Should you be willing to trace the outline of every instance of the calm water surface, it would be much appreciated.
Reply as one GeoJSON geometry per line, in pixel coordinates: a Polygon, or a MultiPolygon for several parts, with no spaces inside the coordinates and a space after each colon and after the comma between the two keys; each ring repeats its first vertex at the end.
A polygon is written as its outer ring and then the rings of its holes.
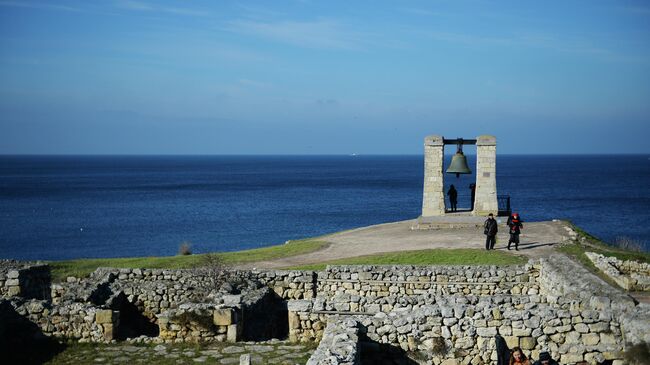
{"type": "MultiPolygon", "coordinates": [[[[181,242],[190,240],[194,252],[228,251],[260,247],[356,227],[418,217],[421,207],[423,156],[54,156],[0,156],[0,258],[47,259],[165,255],[175,255],[181,242]]],[[[517,156],[499,155],[497,163],[498,194],[510,194],[514,208],[527,220],[570,219],[593,234],[611,242],[621,235],[641,242],[647,250],[650,240],[650,158],[646,155],[604,156],[517,156]]],[[[447,175],[445,185],[454,184],[459,191],[459,206],[469,206],[469,185],[475,177],[447,175]]],[[[474,170],[474,156],[468,156],[474,170]]]]}

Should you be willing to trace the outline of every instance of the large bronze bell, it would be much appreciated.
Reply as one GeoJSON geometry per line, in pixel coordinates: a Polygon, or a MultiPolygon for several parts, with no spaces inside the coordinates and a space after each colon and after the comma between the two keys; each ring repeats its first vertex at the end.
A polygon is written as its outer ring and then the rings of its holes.
{"type": "Polygon", "coordinates": [[[461,148],[459,148],[455,155],[452,158],[451,163],[445,173],[452,173],[456,174],[457,179],[460,174],[471,174],[472,172],[468,166],[466,157],[463,153],[461,148]]]}

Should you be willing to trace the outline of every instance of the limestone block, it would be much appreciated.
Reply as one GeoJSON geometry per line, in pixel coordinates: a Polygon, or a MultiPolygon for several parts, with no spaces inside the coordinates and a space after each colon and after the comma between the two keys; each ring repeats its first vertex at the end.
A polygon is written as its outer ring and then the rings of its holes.
{"type": "Polygon", "coordinates": [[[574,329],[578,332],[583,333],[587,333],[589,332],[589,328],[586,324],[582,323],[578,323],[574,325],[574,329]]]}
{"type": "Polygon", "coordinates": [[[519,337],[513,336],[505,336],[504,339],[509,348],[511,349],[515,347],[519,347],[519,337]]]}
{"type": "Polygon", "coordinates": [[[536,344],[536,340],[532,337],[521,337],[519,341],[520,345],[519,345],[522,349],[527,350],[531,350],[535,348],[536,344]]]}
{"type": "Polygon", "coordinates": [[[292,329],[299,329],[301,324],[300,319],[297,313],[290,311],[288,313],[289,328],[292,329]]]}
{"type": "Polygon", "coordinates": [[[603,363],[605,359],[603,355],[599,353],[595,352],[590,352],[592,353],[586,353],[584,356],[584,360],[589,364],[598,364],[603,363]]]}
{"type": "Polygon", "coordinates": [[[476,333],[481,337],[492,337],[496,335],[497,333],[497,329],[493,327],[487,327],[483,328],[478,328],[476,329],[476,333]]]}
{"type": "Polygon", "coordinates": [[[600,333],[600,341],[603,345],[604,344],[612,345],[617,343],[617,341],[614,335],[613,334],[605,333],[600,333]]]}
{"type": "Polygon", "coordinates": [[[609,324],[605,322],[596,322],[598,323],[590,324],[588,325],[591,332],[604,332],[609,330],[609,324]]]}
{"type": "Polygon", "coordinates": [[[215,309],[213,313],[213,324],[220,326],[227,326],[235,323],[235,319],[234,310],[231,308],[224,308],[220,309],[215,309]]]}
{"type": "Polygon", "coordinates": [[[115,329],[113,324],[111,323],[105,323],[102,325],[103,329],[103,336],[105,340],[109,341],[114,339],[115,335],[114,331],[115,329]]]}
{"type": "Polygon", "coordinates": [[[593,296],[590,300],[590,304],[593,309],[598,310],[602,310],[609,309],[611,301],[610,298],[603,296],[593,296]]]}
{"type": "Polygon", "coordinates": [[[242,354],[241,356],[240,354],[240,359],[239,364],[242,365],[251,365],[251,355],[249,354],[242,354]]]}
{"type": "Polygon", "coordinates": [[[237,324],[232,324],[227,326],[227,342],[233,342],[233,343],[238,341],[238,328],[237,324]]]}
{"type": "Polygon", "coordinates": [[[96,312],[95,319],[96,323],[101,324],[107,324],[105,323],[112,324],[113,322],[113,311],[109,309],[107,310],[99,310],[96,312]]]}
{"type": "Polygon", "coordinates": [[[15,279],[19,278],[20,274],[21,273],[17,270],[9,270],[7,273],[7,278],[10,279],[15,279]]]}
{"type": "Polygon", "coordinates": [[[521,329],[513,328],[512,332],[513,336],[522,337],[530,336],[532,332],[533,331],[529,328],[521,329]]]}
{"type": "Polygon", "coordinates": [[[565,335],[565,343],[570,344],[577,344],[581,342],[581,335],[579,332],[571,331],[572,332],[567,332],[565,335]]]}
{"type": "Polygon", "coordinates": [[[582,354],[573,353],[569,353],[567,354],[562,354],[559,362],[563,364],[572,364],[583,361],[584,359],[582,354]]]}
{"type": "Polygon", "coordinates": [[[585,345],[591,346],[596,345],[600,342],[600,338],[599,334],[595,333],[587,333],[582,335],[582,343],[585,345]]]}

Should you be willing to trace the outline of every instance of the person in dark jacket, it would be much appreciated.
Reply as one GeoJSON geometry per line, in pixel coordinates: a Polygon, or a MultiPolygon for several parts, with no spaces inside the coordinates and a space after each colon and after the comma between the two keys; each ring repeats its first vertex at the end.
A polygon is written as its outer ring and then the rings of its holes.
{"type": "Polygon", "coordinates": [[[510,351],[504,338],[498,334],[495,337],[495,343],[497,354],[497,365],[509,365],[509,359],[511,355],[511,351],[510,351]]]}
{"type": "Polygon", "coordinates": [[[454,186],[452,183],[447,193],[449,197],[450,205],[452,213],[453,212],[457,211],[457,191],[454,186]]]}
{"type": "Polygon", "coordinates": [[[469,186],[469,188],[471,192],[471,205],[470,210],[474,211],[474,203],[475,199],[476,185],[475,183],[471,183],[469,186]]]}
{"type": "Polygon", "coordinates": [[[539,356],[539,360],[534,363],[533,365],[558,365],[558,361],[553,360],[548,352],[541,352],[539,356]]]}
{"type": "Polygon", "coordinates": [[[498,228],[497,223],[492,213],[490,213],[487,219],[484,224],[484,233],[486,236],[486,250],[494,249],[494,246],[496,242],[496,235],[498,232],[498,228]]]}
{"type": "Polygon", "coordinates": [[[515,250],[518,250],[518,246],[520,241],[519,236],[523,227],[523,225],[519,216],[518,213],[513,213],[508,219],[507,224],[509,227],[509,231],[510,237],[508,243],[508,250],[510,250],[511,244],[514,243],[515,245],[515,250]]]}

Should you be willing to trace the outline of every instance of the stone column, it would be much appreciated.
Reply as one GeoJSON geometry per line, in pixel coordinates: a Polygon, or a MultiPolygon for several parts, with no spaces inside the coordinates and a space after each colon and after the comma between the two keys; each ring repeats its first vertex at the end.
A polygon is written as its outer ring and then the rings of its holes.
{"type": "Polygon", "coordinates": [[[442,136],[431,135],[425,137],[424,150],[424,177],[422,215],[423,217],[430,216],[441,216],[445,214],[445,209],[443,171],[443,161],[444,145],[442,136]]]}
{"type": "Polygon", "coordinates": [[[488,135],[482,135],[477,138],[476,146],[477,150],[476,183],[476,188],[475,201],[473,215],[481,216],[485,216],[490,213],[498,214],[498,205],[496,189],[496,137],[488,135]]]}
{"type": "Polygon", "coordinates": [[[105,341],[110,341],[116,338],[118,330],[119,322],[119,318],[120,312],[107,309],[102,310],[98,310],[95,314],[95,322],[103,329],[102,333],[105,341]]]}

